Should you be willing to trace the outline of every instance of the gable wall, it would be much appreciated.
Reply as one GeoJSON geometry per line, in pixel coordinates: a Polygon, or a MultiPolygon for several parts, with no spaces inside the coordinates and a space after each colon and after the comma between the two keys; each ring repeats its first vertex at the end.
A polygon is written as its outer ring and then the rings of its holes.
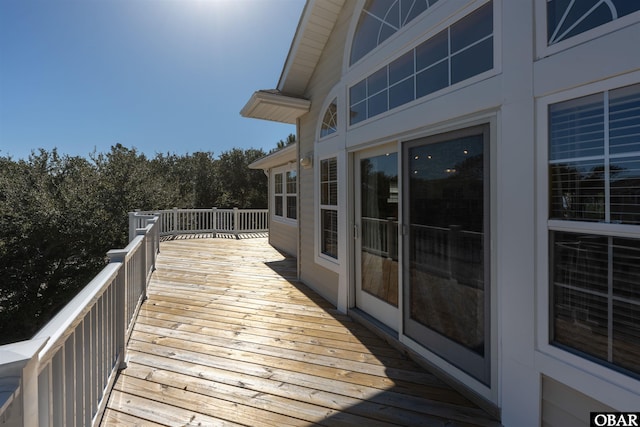
{"type": "MultiPolygon", "coordinates": [[[[300,119],[299,126],[300,150],[301,156],[313,152],[319,123],[322,119],[324,104],[326,98],[331,90],[339,82],[341,76],[343,53],[351,18],[356,1],[347,1],[342,11],[322,56],[305,92],[305,97],[311,100],[311,110],[300,119]]],[[[300,276],[302,280],[334,304],[337,304],[338,284],[338,274],[315,263],[315,219],[317,214],[315,210],[314,193],[315,189],[314,176],[318,167],[317,159],[314,159],[314,167],[309,169],[301,168],[299,177],[300,189],[299,193],[300,203],[300,276]]],[[[339,192],[347,187],[341,183],[339,192]]]]}

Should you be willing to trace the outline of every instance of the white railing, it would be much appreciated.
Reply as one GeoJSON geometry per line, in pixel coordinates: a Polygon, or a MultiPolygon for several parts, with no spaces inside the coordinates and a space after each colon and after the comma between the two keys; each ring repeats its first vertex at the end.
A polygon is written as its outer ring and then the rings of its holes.
{"type": "Polygon", "coordinates": [[[7,345],[0,347],[0,426],[85,426],[99,424],[117,373],[126,363],[126,345],[141,303],[146,297],[146,286],[155,266],[160,240],[158,218],[144,215],[130,232],[132,239],[125,249],[108,251],[109,264],[72,300],[30,340],[7,345]]]}
{"type": "Polygon", "coordinates": [[[390,258],[396,260],[398,256],[397,238],[398,226],[398,222],[396,218],[383,219],[362,217],[361,220],[362,249],[370,253],[380,256],[390,258]]]}
{"type": "Polygon", "coordinates": [[[138,226],[140,222],[149,217],[154,216],[159,217],[160,236],[187,234],[208,233],[215,235],[219,233],[232,234],[237,237],[242,233],[268,232],[268,209],[219,209],[214,207],[210,209],[181,209],[175,208],[168,210],[133,212],[129,214],[131,230],[138,226]]]}

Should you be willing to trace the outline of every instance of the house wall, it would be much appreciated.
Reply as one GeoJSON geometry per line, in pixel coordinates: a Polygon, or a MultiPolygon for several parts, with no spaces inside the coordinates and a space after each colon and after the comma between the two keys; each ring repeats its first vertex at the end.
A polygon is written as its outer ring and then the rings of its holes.
{"type": "Polygon", "coordinates": [[[542,376],[542,421],[541,425],[544,427],[581,427],[589,425],[590,419],[590,412],[601,412],[614,411],[614,408],[603,404],[565,385],[546,376],[542,376]]]}
{"type": "MultiPolygon", "coordinates": [[[[317,193],[315,175],[319,167],[319,156],[315,145],[318,134],[318,121],[322,120],[325,100],[340,79],[341,75],[343,57],[342,53],[346,42],[347,33],[353,8],[357,3],[353,1],[347,1],[336,24],[321,58],[305,92],[305,96],[312,101],[310,111],[299,120],[299,140],[301,157],[308,153],[314,153],[314,167],[309,169],[301,168],[299,177],[300,189],[299,193],[300,205],[300,276],[303,281],[334,304],[338,305],[338,295],[339,277],[336,271],[320,265],[316,262],[317,243],[316,234],[316,223],[318,212],[315,196],[317,193]]],[[[342,182],[339,191],[346,191],[346,183],[342,182]]]]}
{"type": "MultiPolygon", "coordinates": [[[[434,12],[398,33],[352,68],[343,63],[354,25],[351,21],[364,2],[347,1],[304,95],[312,101],[311,111],[299,120],[300,154],[314,153],[314,168],[300,170],[300,259],[302,280],[335,304],[348,300],[353,281],[348,243],[340,247],[347,252],[335,268],[317,260],[317,178],[319,157],[338,154],[343,172],[340,189],[343,193],[341,217],[344,240],[349,242],[353,203],[350,191],[351,157],[360,150],[382,144],[397,143],[399,147],[406,141],[480,124],[489,124],[491,129],[490,145],[491,279],[491,342],[492,377],[490,386],[485,386],[400,334],[400,342],[461,384],[499,408],[505,426],[571,425],[563,422],[584,422],[590,411],[613,408],[628,411],[637,410],[640,397],[638,380],[549,345],[549,294],[547,181],[547,105],[565,94],[569,98],[640,82],[640,59],[633,41],[640,40],[640,23],[626,20],[618,28],[591,39],[582,39],[548,48],[543,26],[546,0],[515,1],[494,0],[494,69],[455,87],[407,104],[350,127],[342,123],[336,136],[318,141],[318,128],[328,101],[335,96],[344,105],[349,87],[443,28],[452,17],[473,9],[484,2],[467,0],[442,0],[434,12]]],[[[339,120],[347,120],[347,106],[339,105],[339,120]]],[[[401,333],[402,318],[397,322],[401,333]]]]}
{"type": "Polygon", "coordinates": [[[297,225],[286,224],[273,219],[272,216],[269,226],[269,243],[277,249],[282,251],[291,256],[297,256],[297,225]]]}

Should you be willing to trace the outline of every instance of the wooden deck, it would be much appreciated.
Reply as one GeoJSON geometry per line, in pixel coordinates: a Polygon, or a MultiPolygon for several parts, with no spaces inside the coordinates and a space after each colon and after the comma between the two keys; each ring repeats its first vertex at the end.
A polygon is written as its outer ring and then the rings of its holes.
{"type": "Polygon", "coordinates": [[[157,269],[149,287],[149,298],[143,305],[128,347],[128,367],[121,372],[110,397],[101,425],[182,425],[260,426],[357,425],[361,427],[398,425],[411,426],[500,425],[460,395],[393,349],[365,328],[335,310],[333,306],[305,286],[295,281],[296,261],[281,254],[269,246],[265,238],[234,240],[236,239],[178,239],[162,243],[157,269]]]}

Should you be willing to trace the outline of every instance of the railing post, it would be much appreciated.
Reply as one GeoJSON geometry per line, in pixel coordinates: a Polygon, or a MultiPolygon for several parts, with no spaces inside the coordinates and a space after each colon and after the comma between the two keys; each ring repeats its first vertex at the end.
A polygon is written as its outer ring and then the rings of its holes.
{"type": "Polygon", "coordinates": [[[173,226],[172,233],[175,234],[178,230],[178,209],[179,208],[175,207],[173,209],[173,226]]]}
{"type": "Polygon", "coordinates": [[[140,251],[142,252],[141,257],[143,261],[143,268],[141,268],[140,276],[141,284],[141,295],[143,301],[147,299],[147,276],[149,271],[149,267],[147,264],[147,244],[146,239],[150,238],[146,234],[146,228],[137,228],[136,231],[136,235],[144,236],[144,239],[140,247],[140,251]]]}
{"type": "Polygon", "coordinates": [[[136,212],[130,212],[128,213],[129,217],[129,227],[128,232],[129,238],[128,242],[132,241],[135,236],[135,229],[137,228],[136,219],[136,212]]]}
{"type": "Polygon", "coordinates": [[[213,237],[215,238],[217,237],[218,227],[218,216],[217,207],[213,207],[212,210],[212,217],[213,225],[212,229],[213,237]]]}
{"type": "Polygon", "coordinates": [[[126,369],[126,330],[128,323],[126,316],[126,303],[127,285],[126,262],[127,251],[123,249],[114,249],[107,252],[107,256],[109,257],[110,263],[121,263],[121,268],[119,269],[116,290],[116,302],[115,306],[116,312],[115,316],[116,320],[116,344],[118,351],[120,362],[119,369],[126,369]]]}
{"type": "Polygon", "coordinates": [[[237,207],[233,207],[233,215],[234,220],[233,223],[233,228],[234,234],[236,237],[236,239],[239,239],[239,233],[240,229],[239,222],[239,211],[237,207]]]}

